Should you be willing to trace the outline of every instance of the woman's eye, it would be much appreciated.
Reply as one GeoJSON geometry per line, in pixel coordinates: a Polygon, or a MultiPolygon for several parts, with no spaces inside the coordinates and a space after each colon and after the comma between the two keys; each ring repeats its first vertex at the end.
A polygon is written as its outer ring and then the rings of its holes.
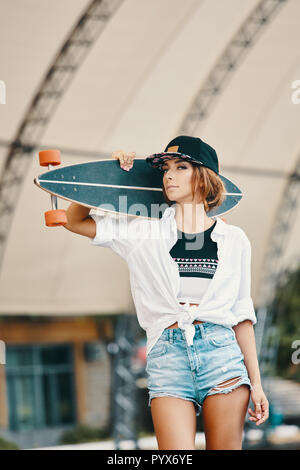
{"type": "MultiPolygon", "coordinates": [[[[185,166],[179,166],[176,168],[188,168],[185,166]]],[[[167,170],[168,169],[163,169],[162,171],[164,174],[167,170]]]]}

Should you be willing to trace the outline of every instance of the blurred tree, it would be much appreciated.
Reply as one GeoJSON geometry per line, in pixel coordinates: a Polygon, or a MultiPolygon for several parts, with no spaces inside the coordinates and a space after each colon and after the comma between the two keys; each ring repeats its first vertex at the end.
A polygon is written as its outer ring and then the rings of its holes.
{"type": "Polygon", "coordinates": [[[273,306],[274,312],[274,321],[278,329],[280,337],[276,367],[278,376],[300,382],[300,364],[298,363],[300,359],[300,265],[294,270],[287,270],[282,275],[276,293],[273,306]],[[298,339],[298,344],[295,349],[292,345],[298,339]],[[298,348],[299,353],[296,352],[298,348]]]}

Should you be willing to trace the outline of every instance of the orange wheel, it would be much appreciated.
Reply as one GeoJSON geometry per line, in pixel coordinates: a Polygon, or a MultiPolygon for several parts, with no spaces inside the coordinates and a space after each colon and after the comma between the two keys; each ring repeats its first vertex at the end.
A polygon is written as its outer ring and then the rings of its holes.
{"type": "Polygon", "coordinates": [[[61,164],[61,160],[60,151],[58,150],[53,149],[49,150],[39,151],[39,161],[41,166],[56,165],[57,165],[61,164]]]}
{"type": "Polygon", "coordinates": [[[67,224],[67,215],[65,210],[61,210],[57,209],[58,210],[52,210],[45,212],[45,220],[46,226],[53,227],[58,226],[62,226],[66,224],[67,224]]]}

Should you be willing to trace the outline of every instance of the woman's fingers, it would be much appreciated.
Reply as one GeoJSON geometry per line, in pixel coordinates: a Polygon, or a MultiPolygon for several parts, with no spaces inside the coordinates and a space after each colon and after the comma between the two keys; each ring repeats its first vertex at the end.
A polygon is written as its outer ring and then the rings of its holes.
{"type": "Polygon", "coordinates": [[[251,421],[258,423],[259,419],[257,416],[258,415],[254,412],[253,412],[251,408],[248,408],[248,413],[252,416],[248,419],[251,421]]]}
{"type": "Polygon", "coordinates": [[[269,404],[261,386],[258,384],[252,388],[251,395],[251,399],[254,406],[254,410],[248,407],[248,411],[251,417],[250,416],[249,420],[254,422],[258,425],[262,424],[268,419],[269,415],[269,404]]]}
{"type": "Polygon", "coordinates": [[[130,152],[132,153],[126,153],[123,158],[121,162],[120,160],[120,164],[121,168],[122,168],[128,171],[132,168],[133,164],[133,161],[135,157],[135,152],[130,152]]]}
{"type": "Polygon", "coordinates": [[[112,158],[119,159],[121,168],[128,171],[132,168],[134,159],[136,154],[135,152],[128,152],[126,153],[122,151],[117,151],[112,153],[112,158]]]}
{"type": "Polygon", "coordinates": [[[262,416],[261,404],[260,403],[256,403],[255,406],[255,413],[258,420],[260,420],[262,416]]]}
{"type": "Polygon", "coordinates": [[[264,399],[261,404],[262,416],[263,422],[267,420],[269,417],[269,404],[267,399],[264,399]]]}
{"type": "Polygon", "coordinates": [[[251,421],[255,422],[257,426],[265,422],[268,418],[269,417],[268,408],[266,404],[261,404],[263,405],[259,406],[256,403],[255,411],[254,411],[250,408],[248,408],[248,413],[252,416],[248,419],[251,421]]]}

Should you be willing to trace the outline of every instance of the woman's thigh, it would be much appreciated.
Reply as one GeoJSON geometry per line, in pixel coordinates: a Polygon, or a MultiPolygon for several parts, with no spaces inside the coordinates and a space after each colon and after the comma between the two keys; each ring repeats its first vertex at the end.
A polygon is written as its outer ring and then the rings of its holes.
{"type": "Polygon", "coordinates": [[[204,401],[202,409],[206,441],[206,450],[240,450],[242,447],[242,440],[244,423],[250,396],[250,390],[248,386],[244,384],[226,394],[221,393],[219,394],[207,396],[204,401]]]}
{"type": "Polygon", "coordinates": [[[156,397],[151,399],[151,413],[159,450],[195,450],[196,423],[196,412],[193,402],[178,398],[164,396],[166,397],[156,397]]]}
{"type": "Polygon", "coordinates": [[[182,399],[184,401],[192,402],[197,415],[200,415],[201,408],[197,398],[197,393],[195,389],[195,384],[192,373],[189,359],[184,338],[179,334],[170,341],[169,341],[165,332],[154,346],[147,358],[146,370],[147,376],[147,382],[149,393],[149,399],[148,406],[150,406],[153,399],[159,397],[165,396],[182,399]]]}

